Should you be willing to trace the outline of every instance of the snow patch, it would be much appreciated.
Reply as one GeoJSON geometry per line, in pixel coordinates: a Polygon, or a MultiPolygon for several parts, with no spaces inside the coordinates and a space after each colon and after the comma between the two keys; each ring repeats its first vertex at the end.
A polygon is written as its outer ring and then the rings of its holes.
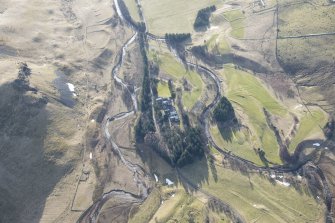
{"type": "Polygon", "coordinates": [[[92,161],[93,156],[91,151],[89,156],[92,161]]]}
{"type": "Polygon", "coordinates": [[[290,183],[283,181],[276,180],[277,183],[286,187],[290,186],[290,183]]]}
{"type": "Polygon", "coordinates": [[[210,30],[214,30],[220,28],[217,26],[212,26],[208,29],[210,30]]]}
{"type": "Polygon", "coordinates": [[[297,110],[301,108],[303,108],[303,106],[301,104],[296,106],[295,105],[294,109],[297,110]]]}
{"type": "Polygon", "coordinates": [[[154,173],[155,181],[158,182],[158,178],[156,174],[155,175],[154,173]]]}
{"type": "Polygon", "coordinates": [[[319,147],[320,145],[320,143],[314,143],[313,146],[319,147]]]}
{"type": "Polygon", "coordinates": [[[71,92],[75,92],[75,86],[74,85],[70,83],[66,83],[68,87],[71,92]]]}
{"type": "Polygon", "coordinates": [[[173,185],[175,183],[170,180],[171,179],[166,178],[166,184],[169,186],[173,185]]]}

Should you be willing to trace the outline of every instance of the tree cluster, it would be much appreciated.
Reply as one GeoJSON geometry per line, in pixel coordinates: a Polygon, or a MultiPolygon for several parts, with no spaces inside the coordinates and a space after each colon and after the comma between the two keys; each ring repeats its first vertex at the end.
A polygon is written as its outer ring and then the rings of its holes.
{"type": "Polygon", "coordinates": [[[140,40],[140,44],[141,52],[143,60],[144,67],[143,74],[144,72],[143,79],[142,90],[141,105],[141,109],[142,113],[140,118],[135,128],[136,140],[139,142],[143,142],[145,135],[150,132],[155,132],[155,128],[153,119],[152,115],[151,102],[151,83],[149,75],[149,67],[148,60],[145,49],[145,43],[144,38],[145,38],[143,34],[139,35],[140,40]]]}
{"type": "Polygon", "coordinates": [[[212,11],[213,13],[216,9],[215,5],[208,7],[200,10],[198,11],[196,19],[193,26],[194,26],[194,29],[199,29],[208,27],[210,24],[209,18],[210,18],[212,11]]]}
{"type": "Polygon", "coordinates": [[[216,121],[222,123],[232,120],[236,120],[236,118],[234,110],[231,104],[227,98],[226,97],[222,97],[219,102],[215,109],[214,108],[213,116],[216,121]]]}
{"type": "Polygon", "coordinates": [[[134,27],[140,32],[145,32],[146,28],[145,23],[141,22],[135,22],[132,18],[126,5],[124,1],[122,0],[118,0],[119,5],[120,9],[121,10],[123,15],[127,22],[131,24],[134,27]]]}
{"type": "Polygon", "coordinates": [[[28,90],[30,89],[29,84],[29,78],[31,74],[31,70],[25,62],[19,64],[19,71],[17,77],[13,83],[15,88],[19,90],[28,90]]]}
{"type": "Polygon", "coordinates": [[[324,128],[324,133],[327,138],[327,139],[331,139],[334,135],[335,127],[335,121],[334,119],[330,119],[332,120],[328,121],[324,128]]]}
{"type": "Polygon", "coordinates": [[[185,130],[183,132],[178,126],[170,126],[169,119],[169,115],[166,114],[164,115],[157,104],[155,104],[156,118],[161,131],[164,146],[160,145],[157,143],[155,144],[154,148],[160,155],[162,157],[174,166],[180,167],[193,162],[197,158],[201,158],[204,153],[206,144],[205,142],[206,140],[200,127],[192,127],[190,124],[189,118],[186,113],[182,113],[182,116],[185,130]]]}
{"type": "Polygon", "coordinates": [[[191,34],[189,33],[166,33],[165,36],[166,41],[171,44],[175,45],[180,44],[190,39],[191,38],[191,34]]]}
{"type": "Polygon", "coordinates": [[[176,98],[176,93],[172,80],[169,80],[168,82],[168,86],[171,94],[171,98],[174,99],[176,98]]]}
{"type": "Polygon", "coordinates": [[[166,142],[169,149],[169,156],[171,164],[175,166],[181,167],[185,165],[193,162],[196,158],[200,158],[203,156],[204,152],[205,145],[202,133],[199,127],[195,127],[197,128],[191,127],[182,132],[179,128],[172,128],[174,129],[167,128],[163,132],[163,136],[166,142]]]}

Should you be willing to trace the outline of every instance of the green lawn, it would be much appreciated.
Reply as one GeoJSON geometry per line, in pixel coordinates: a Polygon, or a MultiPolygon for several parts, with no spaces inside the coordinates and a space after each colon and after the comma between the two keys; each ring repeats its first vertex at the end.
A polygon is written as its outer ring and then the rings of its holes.
{"type": "Polygon", "coordinates": [[[267,223],[286,222],[298,223],[305,222],[320,222],[324,214],[323,206],[319,205],[310,195],[306,193],[304,188],[300,191],[295,190],[292,186],[287,187],[276,183],[272,183],[265,178],[257,174],[245,174],[215,165],[216,175],[210,170],[203,159],[203,160],[183,168],[182,173],[190,179],[195,184],[200,184],[202,189],[228,203],[244,217],[247,222],[267,223]],[[217,181],[215,181],[213,175],[217,176],[217,181]]]}
{"type": "MultiPolygon", "coordinates": [[[[160,69],[165,73],[172,77],[174,79],[176,87],[182,87],[182,79],[185,78],[192,86],[192,91],[183,91],[182,95],[183,104],[187,110],[191,110],[195,103],[199,100],[202,93],[204,84],[201,78],[198,73],[194,72],[195,71],[186,70],[184,66],[183,66],[170,55],[167,53],[163,53],[165,54],[160,54],[156,57],[160,64],[160,69]]],[[[154,53],[150,53],[152,59],[153,57],[154,53]]]]}
{"type": "Polygon", "coordinates": [[[145,16],[148,26],[150,32],[159,35],[163,35],[166,33],[190,33],[194,32],[193,25],[198,11],[203,8],[213,5],[220,5],[224,2],[220,0],[176,0],[172,1],[168,0],[141,0],[145,16]]]}
{"type": "MultiPolygon", "coordinates": [[[[260,147],[265,151],[267,159],[275,163],[281,163],[279,156],[279,150],[275,136],[273,132],[267,124],[265,114],[264,116],[263,108],[267,109],[272,114],[283,118],[287,113],[287,109],[274,98],[257,78],[247,72],[235,69],[234,66],[226,65],[223,74],[226,80],[227,88],[226,95],[236,108],[240,108],[247,117],[244,124],[248,123],[251,133],[251,142],[255,148],[260,147]]],[[[241,157],[255,157],[252,149],[239,150],[246,153],[241,157]]],[[[234,152],[234,148],[230,149],[234,152]]]]}
{"type": "Polygon", "coordinates": [[[161,97],[167,98],[172,96],[171,95],[170,90],[168,86],[168,83],[160,81],[159,82],[157,86],[158,96],[161,97]]]}
{"type": "Polygon", "coordinates": [[[314,134],[322,134],[322,128],[320,128],[326,125],[328,119],[326,115],[321,109],[317,108],[313,109],[312,108],[310,109],[311,113],[308,112],[301,118],[298,130],[295,136],[291,142],[289,148],[289,152],[293,153],[297,145],[302,141],[308,137],[314,134]]]}

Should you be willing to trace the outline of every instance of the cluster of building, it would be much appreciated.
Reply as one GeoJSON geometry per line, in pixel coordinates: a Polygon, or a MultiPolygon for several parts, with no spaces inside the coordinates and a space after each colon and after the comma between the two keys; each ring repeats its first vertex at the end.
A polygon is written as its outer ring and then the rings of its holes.
{"type": "Polygon", "coordinates": [[[161,110],[163,110],[165,116],[166,115],[167,115],[170,122],[173,123],[180,123],[180,119],[177,112],[175,107],[173,105],[172,99],[170,98],[164,98],[158,97],[156,100],[157,103],[161,110]]]}

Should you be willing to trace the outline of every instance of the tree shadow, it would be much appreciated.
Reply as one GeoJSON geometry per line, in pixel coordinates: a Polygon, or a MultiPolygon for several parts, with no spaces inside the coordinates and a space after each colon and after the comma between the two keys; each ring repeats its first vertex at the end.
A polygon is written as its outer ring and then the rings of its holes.
{"type": "Polygon", "coordinates": [[[166,183],[166,179],[167,179],[171,180],[176,186],[179,182],[179,178],[177,177],[176,170],[173,166],[171,166],[169,161],[167,159],[169,158],[165,157],[164,157],[155,150],[150,146],[143,143],[137,143],[136,148],[137,146],[137,153],[140,157],[145,166],[145,168],[150,175],[154,181],[157,176],[158,182],[161,182],[164,186],[166,183]]]}
{"type": "MultiPolygon", "coordinates": [[[[158,182],[164,185],[167,185],[166,181],[167,179],[173,182],[174,186],[175,185],[181,184],[187,192],[191,193],[195,191],[203,185],[209,183],[208,176],[209,178],[209,168],[206,157],[199,159],[194,160],[191,164],[186,165],[181,168],[174,167],[166,160],[153,149],[149,146],[144,144],[137,144],[137,150],[138,154],[145,165],[145,169],[149,172],[153,181],[157,176],[158,182]]],[[[217,173],[215,165],[211,166],[211,170],[214,180],[217,181],[217,173]]]]}
{"type": "MultiPolygon", "coordinates": [[[[204,156],[202,159],[196,161],[177,170],[178,176],[182,185],[187,192],[192,193],[196,191],[201,188],[203,184],[209,184],[209,173],[208,158],[204,156]]],[[[214,168],[215,169],[214,173],[212,172],[213,176],[213,178],[217,180],[217,173],[215,168],[211,167],[211,172],[214,168]]]]}
{"type": "Polygon", "coordinates": [[[217,125],[220,133],[222,137],[225,141],[232,142],[233,135],[237,132],[240,131],[240,127],[238,123],[235,121],[228,121],[230,122],[220,123],[222,122],[217,122],[217,125]]]}
{"type": "Polygon", "coordinates": [[[50,120],[50,115],[46,109],[48,99],[39,92],[25,91],[20,91],[14,88],[12,83],[6,83],[0,86],[0,180],[0,222],[40,222],[43,213],[46,200],[55,186],[64,175],[71,170],[72,164],[57,164],[57,161],[63,156],[63,152],[59,150],[52,150],[53,152],[46,153],[46,146],[47,131],[50,120]]]}
{"type": "Polygon", "coordinates": [[[216,183],[218,181],[218,177],[216,168],[215,163],[215,159],[212,154],[208,154],[208,161],[209,165],[212,175],[213,178],[216,183]]]}

